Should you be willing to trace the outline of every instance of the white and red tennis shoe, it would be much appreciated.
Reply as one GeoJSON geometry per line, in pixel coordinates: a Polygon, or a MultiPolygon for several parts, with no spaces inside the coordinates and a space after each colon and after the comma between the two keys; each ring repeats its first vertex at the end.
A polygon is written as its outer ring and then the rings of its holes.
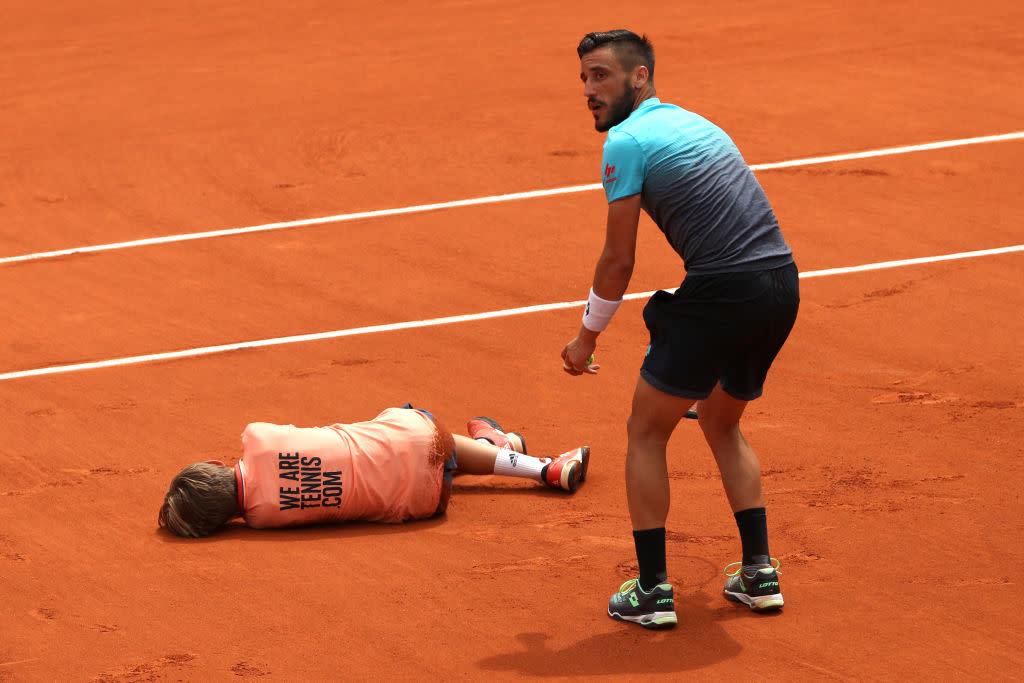
{"type": "Polygon", "coordinates": [[[543,482],[550,486],[572,492],[585,480],[589,461],[590,447],[584,446],[564,453],[545,466],[542,475],[543,482]]]}
{"type": "Polygon", "coordinates": [[[487,417],[475,417],[466,424],[469,436],[474,439],[484,439],[501,448],[507,448],[526,455],[525,440],[522,435],[516,432],[505,433],[496,421],[487,417]]]}

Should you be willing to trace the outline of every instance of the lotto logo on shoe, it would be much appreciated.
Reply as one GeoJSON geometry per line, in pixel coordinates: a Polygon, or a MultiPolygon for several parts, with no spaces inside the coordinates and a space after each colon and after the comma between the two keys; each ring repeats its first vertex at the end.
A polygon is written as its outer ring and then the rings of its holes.
{"type": "Polygon", "coordinates": [[[631,592],[628,598],[630,603],[634,608],[638,606],[639,602],[636,596],[635,592],[631,592]]]}

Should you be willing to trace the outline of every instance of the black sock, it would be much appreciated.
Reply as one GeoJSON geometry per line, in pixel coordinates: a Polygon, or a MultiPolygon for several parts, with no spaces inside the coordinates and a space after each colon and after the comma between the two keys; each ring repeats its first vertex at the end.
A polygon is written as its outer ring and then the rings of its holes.
{"type": "Polygon", "coordinates": [[[639,566],[639,582],[642,591],[648,592],[659,584],[667,581],[665,537],[665,527],[635,531],[633,531],[634,542],[639,566]]]}
{"type": "Polygon", "coordinates": [[[770,564],[770,555],[767,536],[766,511],[764,507],[760,507],[743,510],[734,514],[741,538],[743,557],[742,561],[743,565],[753,565],[770,564]]]}

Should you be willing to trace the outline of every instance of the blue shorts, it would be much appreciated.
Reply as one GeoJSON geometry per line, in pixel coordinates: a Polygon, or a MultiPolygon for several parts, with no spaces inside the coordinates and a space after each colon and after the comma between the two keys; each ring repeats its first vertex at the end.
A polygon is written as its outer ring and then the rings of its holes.
{"type": "MultiPolygon", "coordinates": [[[[457,456],[454,445],[451,457],[446,460],[443,467],[443,478],[449,485],[453,483],[453,474],[457,469],[457,456]]],[[[424,415],[436,423],[436,418],[429,410],[414,408],[409,402],[400,407],[406,409],[412,409],[424,415]]]]}
{"type": "Polygon", "coordinates": [[[667,394],[698,400],[707,398],[718,382],[731,397],[747,401],[759,398],[768,371],[794,325],[799,305],[799,276],[796,264],[791,264],[774,269],[709,275],[688,275],[675,293],[657,291],[644,308],[644,319],[650,333],[650,344],[641,368],[641,376],[654,387],[667,394]]]}

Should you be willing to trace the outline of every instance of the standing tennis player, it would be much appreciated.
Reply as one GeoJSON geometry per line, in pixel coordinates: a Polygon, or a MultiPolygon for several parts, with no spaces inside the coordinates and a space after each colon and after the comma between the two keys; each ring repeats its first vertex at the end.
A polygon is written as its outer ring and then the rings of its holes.
{"type": "Polygon", "coordinates": [[[670,499],[665,447],[677,424],[696,401],[702,432],[714,455],[741,537],[742,561],[726,568],[725,596],[759,611],[782,607],[777,563],[770,556],[759,462],[738,426],[747,403],[761,395],[766,374],[795,322],[799,303],[798,270],[763,190],[729,136],[702,117],[657,99],[653,77],[655,62],[651,42],[628,30],[588,33],[578,46],[585,97],[598,132],[608,132],[603,151],[603,185],[608,203],[606,235],[579,333],[562,351],[563,368],[572,375],[596,373],[596,366],[587,365],[598,338],[618,308],[632,275],[640,210],[647,212],[682,259],[687,274],[675,294],[660,290],[646,303],[643,316],[651,337],[633,398],[627,429],[626,491],[640,576],[625,583],[609,602],[609,616],[656,629],[676,624],[672,585],[667,581],[665,527],[670,499]]]}

